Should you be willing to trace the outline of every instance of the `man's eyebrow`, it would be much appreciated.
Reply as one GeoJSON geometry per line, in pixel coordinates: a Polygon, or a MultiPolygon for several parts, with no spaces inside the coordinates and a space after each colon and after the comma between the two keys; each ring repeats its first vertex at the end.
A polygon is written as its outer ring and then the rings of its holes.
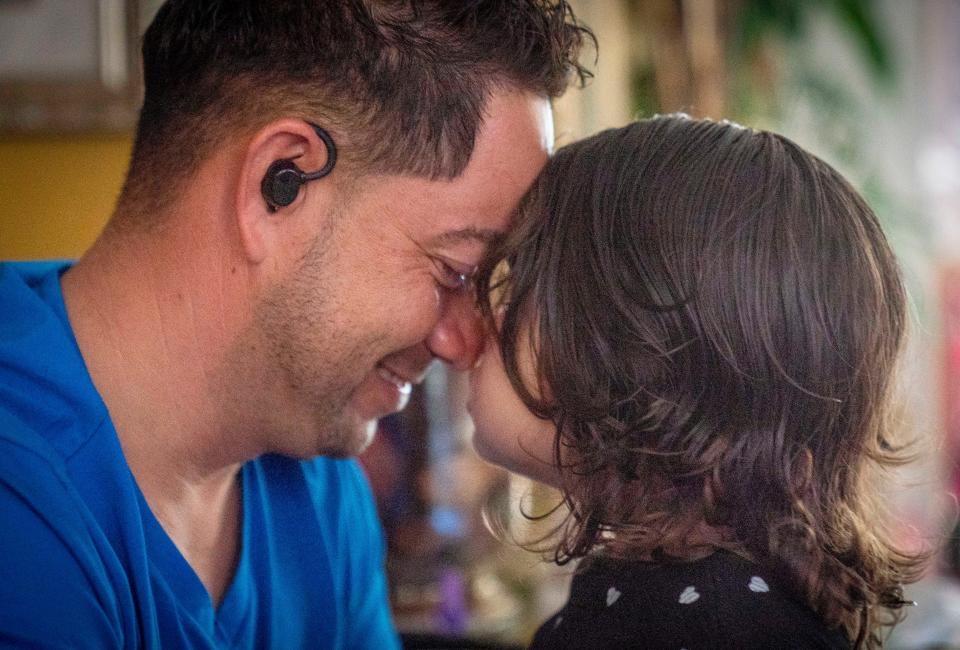
{"type": "Polygon", "coordinates": [[[460,229],[447,231],[437,235],[431,239],[431,243],[438,246],[447,246],[456,244],[467,241],[477,241],[486,245],[496,243],[504,237],[504,233],[490,229],[479,229],[473,226],[460,229]]]}

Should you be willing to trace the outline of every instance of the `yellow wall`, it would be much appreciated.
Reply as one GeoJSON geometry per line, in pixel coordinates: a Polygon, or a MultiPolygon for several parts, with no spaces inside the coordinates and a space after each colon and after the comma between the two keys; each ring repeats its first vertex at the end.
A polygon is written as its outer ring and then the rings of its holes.
{"type": "Polygon", "coordinates": [[[0,259],[26,259],[56,257],[77,257],[96,237],[112,210],[123,181],[132,141],[127,135],[86,135],[82,136],[58,136],[0,137],[0,259]]]}

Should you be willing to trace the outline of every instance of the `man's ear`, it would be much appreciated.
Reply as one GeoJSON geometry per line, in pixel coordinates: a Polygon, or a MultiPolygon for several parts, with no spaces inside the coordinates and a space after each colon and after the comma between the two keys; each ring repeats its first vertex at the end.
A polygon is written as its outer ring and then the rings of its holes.
{"type": "Polygon", "coordinates": [[[327,147],[314,130],[306,121],[291,118],[284,118],[265,125],[251,139],[247,147],[241,168],[235,203],[235,211],[240,238],[244,253],[251,262],[258,263],[264,260],[276,246],[285,244],[284,234],[297,225],[288,223],[303,205],[308,188],[318,183],[308,183],[301,186],[298,194],[290,205],[273,210],[263,195],[262,186],[264,178],[272,164],[279,160],[291,159],[302,171],[308,172],[322,167],[327,161],[327,147]]]}

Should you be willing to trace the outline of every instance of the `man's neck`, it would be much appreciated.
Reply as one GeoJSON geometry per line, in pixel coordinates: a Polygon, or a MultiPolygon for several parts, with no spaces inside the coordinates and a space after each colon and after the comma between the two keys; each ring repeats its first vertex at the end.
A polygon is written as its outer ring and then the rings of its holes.
{"type": "Polygon", "coordinates": [[[218,443],[214,439],[218,425],[215,404],[210,403],[210,370],[217,365],[219,341],[205,324],[203,316],[210,306],[203,304],[202,273],[191,284],[183,275],[192,275],[189,269],[171,271],[161,257],[149,251],[154,242],[126,236],[99,243],[63,277],[62,287],[68,315],[83,356],[93,380],[109,410],[126,452],[138,455],[143,451],[153,465],[181,459],[195,467],[164,468],[178,475],[199,477],[227,465],[227,460],[209,456],[218,443]]]}
{"type": "Polygon", "coordinates": [[[242,440],[230,441],[230,430],[215,397],[227,389],[215,384],[224,373],[218,369],[231,337],[231,323],[210,310],[226,310],[227,293],[220,279],[208,270],[188,267],[197,256],[177,256],[151,247],[169,245],[147,236],[123,234],[99,241],[83,259],[63,276],[63,292],[69,318],[92,380],[109,410],[129,467],[154,514],[217,602],[229,583],[239,546],[240,497],[238,471],[241,463],[256,454],[243,450],[242,440]]]}

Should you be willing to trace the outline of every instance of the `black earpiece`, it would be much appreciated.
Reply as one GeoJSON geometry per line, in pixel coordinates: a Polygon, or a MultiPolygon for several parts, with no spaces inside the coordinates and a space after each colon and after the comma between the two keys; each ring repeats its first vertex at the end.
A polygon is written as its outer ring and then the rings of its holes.
{"type": "Polygon", "coordinates": [[[296,198],[299,192],[300,186],[309,181],[322,178],[330,173],[335,166],[337,155],[336,147],[332,138],[326,130],[316,124],[308,123],[315,131],[327,149],[327,160],[322,168],[313,172],[306,173],[301,170],[292,159],[283,159],[274,161],[269,167],[261,182],[261,191],[269,210],[274,213],[279,208],[289,206],[296,198]]]}

